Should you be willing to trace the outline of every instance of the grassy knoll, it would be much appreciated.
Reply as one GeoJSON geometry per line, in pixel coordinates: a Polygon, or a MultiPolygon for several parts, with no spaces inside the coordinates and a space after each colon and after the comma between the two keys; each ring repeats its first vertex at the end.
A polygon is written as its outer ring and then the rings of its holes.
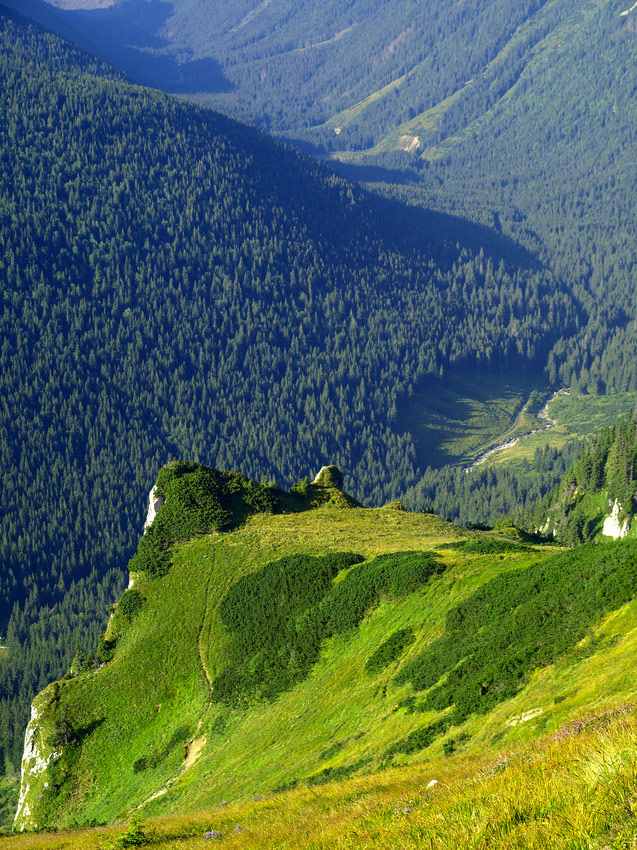
{"type": "MultiPolygon", "coordinates": [[[[397,506],[374,509],[338,506],[329,500],[312,509],[299,510],[303,497],[288,496],[293,512],[249,514],[242,525],[224,533],[202,533],[172,549],[166,572],[143,568],[116,608],[107,633],[113,646],[105,666],[80,673],[52,686],[37,698],[39,757],[51,763],[29,775],[27,826],[69,827],[141,816],[183,815],[256,798],[358,777],[367,782],[390,767],[442,764],[455,753],[470,759],[522,745],[588,711],[637,698],[633,661],[637,645],[637,614],[634,542],[567,550],[525,543],[513,528],[492,532],[463,531],[430,514],[410,514],[397,506]]],[[[167,518],[200,491],[195,475],[193,488],[180,490],[176,504],[167,486],[167,518]]],[[[309,488],[310,505],[319,497],[309,488]]]]}
{"type": "MultiPolygon", "coordinates": [[[[586,716],[529,745],[480,755],[463,753],[433,759],[428,764],[387,771],[318,788],[301,789],[256,800],[246,799],[192,815],[176,814],[148,820],[141,829],[149,838],[146,846],[191,850],[215,845],[239,849],[266,848],[305,850],[345,850],[353,848],[469,848],[476,850],[565,850],[575,848],[626,850],[634,847],[637,762],[637,724],[633,705],[614,705],[605,712],[586,716]]],[[[0,847],[9,850],[83,850],[112,847],[130,828],[125,827],[0,838],[0,847]]]]}
{"type": "MultiPolygon", "coordinates": [[[[372,773],[391,765],[407,765],[439,759],[456,748],[467,754],[520,745],[589,708],[596,687],[607,701],[635,697],[630,656],[637,638],[635,611],[629,606],[616,622],[622,626],[605,634],[604,623],[584,625],[581,649],[566,641],[561,651],[540,664],[535,658],[510,685],[505,703],[493,698],[486,709],[453,718],[453,725],[444,722],[449,713],[444,705],[428,705],[399,672],[415,662],[446,634],[451,641],[453,617],[479,593],[495,595],[490,586],[508,575],[524,583],[523,596],[531,594],[533,569],[550,570],[556,550],[516,544],[491,535],[460,532],[437,518],[388,509],[339,509],[328,506],[303,513],[251,516],[243,527],[224,535],[204,535],[178,548],[168,575],[135,584],[146,600],[131,625],[122,627],[115,659],[102,670],[68,681],[60,689],[72,726],[87,731],[68,769],[74,777],[61,780],[61,795],[50,801],[53,821],[60,825],[125,817],[138,810],[145,815],[193,812],[228,801],[265,796],[297,785],[314,787],[331,780],[372,773]],[[236,657],[236,632],[228,632],[220,613],[229,591],[248,579],[309,551],[318,559],[331,552],[358,552],[366,561],[347,565],[337,576],[334,591],[357,585],[353,577],[369,575],[378,555],[395,552],[432,552],[441,567],[413,592],[368,599],[366,618],[341,632],[328,625],[318,659],[276,697],[241,687],[230,700],[216,698],[214,684],[236,657]],[[410,637],[389,662],[369,671],[369,662],[390,637],[400,631],[410,637]],[[439,723],[435,734],[415,748],[400,745],[428,725],[439,723]]],[[[286,665],[299,644],[280,633],[270,642],[286,665]]],[[[259,676],[258,648],[239,670],[259,676]]],[[[290,620],[306,629],[303,611],[297,608],[290,620]]],[[[619,609],[627,598],[626,592],[612,604],[619,609]]]]}
{"type": "Polygon", "coordinates": [[[338,509],[329,506],[297,514],[253,515],[240,529],[223,535],[205,535],[177,548],[169,573],[161,578],[138,577],[135,585],[145,602],[129,624],[117,612],[110,631],[120,634],[113,660],[102,669],[61,683],[60,696],[70,741],[37,805],[41,823],[108,822],[140,807],[149,813],[185,808],[192,810],[247,794],[261,794],[335,770],[341,775],[377,765],[392,742],[417,728],[424,718],[395,712],[399,691],[391,684],[398,665],[422,649],[440,632],[448,607],[503,570],[520,568],[547,556],[541,549],[513,553],[505,559],[459,554],[448,548],[436,557],[446,570],[403,599],[383,598],[355,630],[323,639],[320,658],[307,677],[273,701],[247,695],[243,701],[229,705],[212,700],[211,686],[232,657],[232,640],[216,612],[221,601],[237,580],[289,555],[355,551],[367,559],[387,553],[425,551],[461,538],[462,533],[435,517],[385,509],[338,509]],[[416,636],[398,661],[376,675],[365,674],[365,664],[391,633],[400,628],[411,628],[416,636]],[[201,754],[192,764],[183,759],[196,742],[201,754]]]}

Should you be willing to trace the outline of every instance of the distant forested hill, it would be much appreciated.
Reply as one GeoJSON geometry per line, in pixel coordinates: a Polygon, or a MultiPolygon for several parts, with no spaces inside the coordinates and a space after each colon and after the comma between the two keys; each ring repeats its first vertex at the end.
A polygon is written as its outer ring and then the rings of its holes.
{"type": "Polygon", "coordinates": [[[446,209],[500,229],[537,252],[563,286],[574,292],[588,315],[575,338],[560,340],[549,357],[549,379],[594,393],[637,388],[637,216],[635,182],[637,171],[637,10],[621,16],[630,4],[598,0],[586,3],[548,5],[568,12],[530,51],[518,78],[480,115],[462,111],[463,98],[440,115],[439,130],[432,136],[421,134],[417,120],[409,131],[423,137],[421,182],[408,194],[424,206],[446,209]]]}
{"type": "Polygon", "coordinates": [[[512,241],[485,238],[482,249],[442,238],[427,216],[375,198],[257,131],[154,91],[132,86],[85,53],[6,10],[0,13],[0,274],[3,280],[0,419],[1,607],[8,650],[0,662],[0,741],[8,770],[17,769],[25,716],[32,693],[65,670],[79,640],[86,650],[101,629],[107,606],[121,588],[124,568],[142,522],[144,497],[159,466],[172,457],[187,457],[290,483],[329,458],[352,474],[359,498],[378,503],[400,493],[419,478],[412,439],[395,426],[396,406],[423,377],[455,366],[478,369],[542,365],[557,338],[573,331],[583,316],[575,299],[512,241]]]}
{"type": "Polygon", "coordinates": [[[203,97],[207,102],[269,129],[289,131],[325,124],[333,116],[380,91],[374,121],[366,121],[356,132],[358,146],[366,146],[377,134],[448,97],[497,56],[521,25],[549,3],[544,0],[526,0],[512,4],[502,0],[474,0],[460,4],[451,0],[353,0],[347,3],[293,0],[174,0],[169,4],[153,0],[112,0],[105,9],[83,1],[26,0],[28,11],[62,27],[144,83],[203,97]],[[55,17],[51,6],[65,6],[55,17]]]}
{"type": "Polygon", "coordinates": [[[40,0],[20,0],[22,7],[99,51],[138,80],[179,92],[292,139],[318,155],[345,159],[352,178],[376,182],[385,193],[465,218],[513,236],[550,266],[561,289],[570,289],[587,313],[578,337],[558,342],[549,360],[550,379],[591,391],[637,388],[637,272],[633,247],[637,239],[634,183],[637,116],[637,12],[624,0],[530,0],[513,4],[498,0],[421,0],[354,0],[346,4],[299,0],[241,0],[175,0],[170,4],[144,0],[113,0],[107,8],[88,10],[85,0],[65,0],[64,11],[40,0]]]}

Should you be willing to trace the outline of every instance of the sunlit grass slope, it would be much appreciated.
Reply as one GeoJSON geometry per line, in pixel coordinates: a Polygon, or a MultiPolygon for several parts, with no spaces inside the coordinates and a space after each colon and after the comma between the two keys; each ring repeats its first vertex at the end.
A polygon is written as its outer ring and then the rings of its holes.
{"type": "MultiPolygon", "coordinates": [[[[122,598],[108,633],[119,636],[113,658],[100,669],[72,677],[39,695],[40,737],[53,755],[49,769],[33,777],[29,800],[36,825],[66,827],[76,824],[107,823],[134,815],[183,815],[219,806],[208,825],[227,834],[227,817],[262,817],[245,802],[298,788],[299,832],[317,829],[314,815],[305,821],[302,800],[314,800],[326,812],[325,835],[314,831],[306,846],[356,846],[355,833],[381,843],[397,825],[396,816],[374,810],[341,839],[330,833],[331,824],[344,820],[332,791],[317,791],[323,784],[358,777],[342,794],[354,794],[353,812],[363,812],[368,794],[377,795],[381,809],[392,794],[413,796],[432,769],[446,781],[478,771],[477,760],[508,747],[517,748],[579,716],[632,700],[637,691],[633,668],[637,639],[637,556],[633,542],[584,547],[575,552],[527,544],[513,528],[496,533],[462,531],[432,515],[407,513],[396,506],[379,509],[347,507],[336,490],[333,499],[313,509],[249,516],[243,525],[228,533],[205,534],[175,548],[169,572],[163,576],[135,575],[138,609],[122,598]],[[227,600],[234,600],[244,619],[233,626],[227,600]],[[254,642],[250,629],[260,621],[263,639],[254,642]],[[384,771],[396,766],[407,770],[380,781],[384,771]]],[[[283,796],[264,807],[274,820],[261,825],[265,846],[284,846],[274,813],[283,796]]],[[[177,829],[176,822],[163,821],[162,829],[177,829]]],[[[410,834],[412,819],[400,818],[410,834]]]]}
{"type": "MultiPolygon", "coordinates": [[[[239,849],[274,848],[278,850],[349,850],[353,848],[403,848],[407,850],[465,848],[476,850],[630,850],[635,847],[637,796],[637,724],[634,705],[628,704],[582,718],[524,747],[510,748],[499,753],[467,754],[434,757],[427,765],[415,765],[316,788],[302,789],[258,799],[246,799],[190,815],[177,813],[144,822],[141,828],[149,847],[196,849],[215,845],[239,849]]],[[[0,848],[21,850],[106,849],[131,831],[129,827],[20,836],[0,840],[0,848]]]]}

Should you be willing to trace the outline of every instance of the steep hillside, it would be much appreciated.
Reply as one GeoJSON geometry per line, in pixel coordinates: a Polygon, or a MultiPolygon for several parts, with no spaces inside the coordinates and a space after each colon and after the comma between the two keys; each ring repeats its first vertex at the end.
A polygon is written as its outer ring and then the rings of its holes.
{"type": "Polygon", "coordinates": [[[634,598],[637,586],[635,541],[562,550],[525,544],[513,529],[499,534],[462,531],[432,515],[410,514],[393,504],[381,509],[361,508],[342,494],[337,470],[326,468],[314,483],[304,482],[290,494],[197,465],[177,463],[162,469],[154,496],[165,499],[130,565],[131,584],[116,606],[97,659],[78,657],[69,675],[37,696],[27,734],[22,791],[16,824],[21,828],[110,821],[132,813],[189,812],[235,800],[431,760],[458,749],[468,754],[523,743],[581,713],[605,709],[635,696],[632,661],[637,635],[634,598]]]}
{"type": "Polygon", "coordinates": [[[161,850],[198,850],[217,845],[245,850],[332,850],[399,847],[408,850],[422,850],[423,844],[433,850],[472,846],[476,850],[571,850],[584,842],[586,848],[631,847],[635,825],[634,813],[637,721],[634,702],[584,716],[531,744],[497,752],[441,754],[424,765],[415,765],[267,796],[258,795],[194,813],[166,815],[116,826],[34,834],[25,833],[0,839],[0,847],[10,850],[93,850],[97,847],[119,848],[146,845],[161,850]]]}
{"type": "Polygon", "coordinates": [[[372,197],[255,130],[155,92],[128,85],[92,57],[5,9],[0,12],[1,151],[0,194],[0,268],[4,281],[2,322],[1,497],[4,513],[0,610],[8,649],[0,663],[0,745],[7,770],[17,769],[30,696],[67,667],[76,642],[96,641],[105,606],[115,598],[142,520],[132,495],[150,486],[154,468],[173,456],[186,456],[291,483],[318,457],[331,456],[355,476],[357,495],[378,503],[396,495],[419,475],[412,440],[395,422],[397,406],[426,374],[438,374],[453,364],[490,369],[540,363],[556,335],[574,326],[577,306],[542,269],[505,239],[484,248],[444,238],[429,220],[372,197]]]}
{"type": "Polygon", "coordinates": [[[636,417],[632,414],[611,427],[604,428],[597,439],[584,449],[582,456],[570,469],[559,486],[535,507],[532,513],[533,522],[539,532],[569,545],[601,538],[621,539],[636,535],[633,520],[636,505],[637,485],[637,440],[636,417]]]}

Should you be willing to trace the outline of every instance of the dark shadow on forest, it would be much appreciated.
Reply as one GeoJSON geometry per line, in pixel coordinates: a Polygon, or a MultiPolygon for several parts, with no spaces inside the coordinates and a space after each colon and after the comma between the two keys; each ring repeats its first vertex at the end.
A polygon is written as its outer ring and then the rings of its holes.
{"type": "Polygon", "coordinates": [[[420,250],[424,249],[444,268],[461,259],[461,255],[465,252],[475,256],[481,252],[497,266],[502,261],[509,266],[533,270],[539,269],[541,264],[533,254],[513,239],[495,229],[452,214],[437,211],[398,200],[379,197],[383,219],[388,230],[393,229],[394,238],[407,240],[420,250]]]}
{"type": "Polygon", "coordinates": [[[336,160],[328,160],[329,165],[339,174],[349,180],[356,182],[384,183],[396,185],[418,184],[421,180],[421,176],[418,171],[407,168],[393,168],[372,164],[358,164],[336,160]]]}
{"type": "Polygon", "coordinates": [[[232,86],[224,75],[218,62],[212,58],[180,61],[172,54],[170,42],[158,34],[173,12],[173,3],[168,0],[130,0],[121,5],[91,10],[65,10],[52,7],[42,0],[6,0],[6,4],[55,32],[79,44],[85,49],[122,71],[134,82],[173,93],[191,94],[199,92],[220,93],[232,90],[232,86]]]}
{"type": "MultiPolygon", "coordinates": [[[[505,263],[528,269],[537,269],[540,265],[538,259],[526,248],[502,232],[499,213],[493,211],[493,226],[483,225],[459,216],[426,208],[417,203],[409,203],[396,199],[389,199],[381,195],[385,221],[394,223],[399,235],[413,234],[421,241],[419,247],[426,247],[440,263],[455,262],[464,249],[475,255],[481,251],[497,265],[502,259],[505,263]]],[[[408,166],[392,168],[371,163],[358,165],[325,159],[326,164],[337,173],[349,180],[363,184],[378,183],[393,186],[413,187],[413,197],[417,198],[419,185],[422,181],[422,174],[414,167],[408,166]]]]}
{"type": "Polygon", "coordinates": [[[518,411],[534,389],[543,388],[543,370],[541,362],[531,363],[520,357],[513,362],[484,364],[457,363],[447,369],[444,376],[427,375],[418,383],[413,394],[400,396],[397,405],[396,428],[399,433],[409,432],[412,437],[419,467],[423,472],[428,467],[439,469],[448,465],[454,466],[468,464],[492,441],[496,441],[511,427],[515,414],[501,413],[504,405],[518,411]],[[511,399],[518,399],[517,403],[511,404],[511,399]]]}

